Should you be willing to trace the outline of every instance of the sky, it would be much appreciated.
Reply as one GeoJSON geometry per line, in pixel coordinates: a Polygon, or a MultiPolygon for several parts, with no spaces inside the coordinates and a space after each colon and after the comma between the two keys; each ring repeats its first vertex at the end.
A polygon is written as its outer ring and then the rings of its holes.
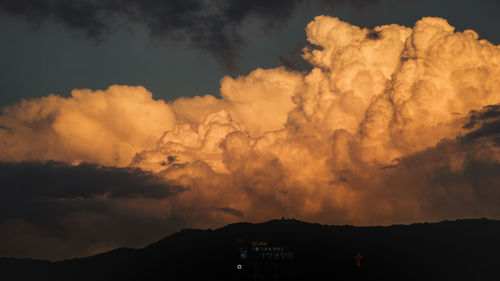
{"type": "Polygon", "coordinates": [[[296,0],[292,1],[180,0],[24,1],[0,0],[0,183],[0,256],[41,258],[54,260],[85,256],[121,247],[141,247],[184,228],[214,228],[241,221],[258,222],[283,217],[327,224],[384,225],[474,217],[500,218],[500,149],[500,39],[497,1],[358,0],[354,1],[296,0]]]}
{"type": "MultiPolygon", "coordinates": [[[[393,0],[377,1],[364,0],[350,1],[277,1],[284,3],[295,3],[295,5],[285,4],[290,14],[275,16],[273,4],[267,7],[264,1],[253,1],[270,12],[259,16],[258,7],[254,8],[255,12],[238,16],[238,24],[234,27],[243,44],[234,43],[232,55],[215,54],[209,47],[198,46],[185,35],[170,40],[164,35],[155,35],[146,21],[129,22],[127,16],[117,15],[118,19],[108,25],[110,30],[103,30],[99,37],[88,34],[84,24],[72,26],[66,18],[56,18],[52,12],[37,13],[35,8],[29,7],[38,1],[4,1],[0,13],[0,33],[4,44],[0,44],[0,84],[3,90],[0,99],[1,106],[18,102],[21,98],[40,97],[52,93],[68,96],[71,90],[76,88],[103,89],[114,84],[141,85],[150,90],[156,98],[172,100],[180,96],[190,96],[210,94],[218,95],[220,79],[226,75],[245,75],[255,68],[269,68],[281,66],[285,63],[293,63],[293,67],[304,68],[307,64],[300,62],[300,49],[306,44],[304,27],[317,15],[334,15],[357,26],[370,26],[395,23],[410,27],[423,16],[439,16],[445,18],[459,30],[472,29],[478,32],[480,36],[498,45],[500,37],[497,31],[500,21],[496,15],[499,4],[495,0],[467,1],[430,1],[420,0],[398,1],[393,0]],[[11,11],[15,5],[26,7],[24,13],[11,11]],[[272,22],[271,29],[265,26],[272,22]]],[[[189,32],[189,28],[180,28],[181,33],[189,32]]],[[[197,25],[188,21],[185,25],[197,25]]],[[[253,3],[250,1],[239,1],[243,3],[253,3]]],[[[170,27],[165,23],[165,31],[170,27]]]]}

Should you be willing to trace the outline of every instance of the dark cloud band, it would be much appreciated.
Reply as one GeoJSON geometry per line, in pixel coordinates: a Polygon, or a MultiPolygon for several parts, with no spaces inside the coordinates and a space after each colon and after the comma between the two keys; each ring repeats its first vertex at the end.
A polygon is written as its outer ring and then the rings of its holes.
{"type": "Polygon", "coordinates": [[[18,216],[27,217],[40,217],[41,213],[47,212],[53,215],[84,210],[105,211],[107,205],[97,198],[114,199],[134,199],[138,198],[161,199],[174,195],[185,190],[184,188],[170,185],[162,179],[138,169],[107,167],[101,167],[91,164],[82,164],[74,166],[58,162],[48,162],[44,163],[28,162],[13,163],[7,162],[0,162],[0,179],[2,183],[0,205],[0,219],[10,219],[18,216]]]}
{"type": "MultiPolygon", "coordinates": [[[[33,24],[38,24],[47,20],[52,20],[64,24],[68,29],[84,33],[87,37],[102,40],[105,36],[119,27],[123,22],[144,24],[148,29],[153,37],[176,41],[186,41],[194,47],[208,52],[216,57],[229,66],[243,44],[245,40],[239,30],[243,22],[250,17],[257,18],[265,29],[282,27],[300,6],[317,5],[328,8],[348,1],[343,0],[328,1],[324,0],[224,0],[220,1],[186,0],[81,0],[74,1],[60,0],[39,1],[35,0],[20,1],[13,0],[0,0],[0,11],[19,17],[33,24]]],[[[350,3],[356,8],[371,3],[378,2],[378,0],[357,0],[350,3]]]]}

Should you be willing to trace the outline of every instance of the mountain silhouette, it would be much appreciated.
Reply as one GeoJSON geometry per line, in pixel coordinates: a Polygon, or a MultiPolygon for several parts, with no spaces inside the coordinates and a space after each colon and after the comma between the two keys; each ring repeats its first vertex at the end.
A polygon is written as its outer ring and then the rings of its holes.
{"type": "Polygon", "coordinates": [[[88,257],[55,262],[27,259],[0,258],[0,280],[307,280],[500,280],[500,221],[481,219],[472,219],[379,227],[329,226],[286,219],[280,219],[257,224],[237,223],[213,230],[186,229],[140,249],[121,248],[108,252],[88,257]]]}

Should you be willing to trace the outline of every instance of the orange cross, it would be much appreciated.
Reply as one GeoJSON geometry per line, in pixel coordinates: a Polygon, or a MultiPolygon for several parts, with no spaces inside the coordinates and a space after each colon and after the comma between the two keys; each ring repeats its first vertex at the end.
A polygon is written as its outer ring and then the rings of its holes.
{"type": "Polygon", "coordinates": [[[357,268],[358,267],[360,267],[360,262],[363,257],[363,256],[360,255],[360,253],[357,253],[356,257],[355,255],[354,258],[356,261],[357,268]]]}

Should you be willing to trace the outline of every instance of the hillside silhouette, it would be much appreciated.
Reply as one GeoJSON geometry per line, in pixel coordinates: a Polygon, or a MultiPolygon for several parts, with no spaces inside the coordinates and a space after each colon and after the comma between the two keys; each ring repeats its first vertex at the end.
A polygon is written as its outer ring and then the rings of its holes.
{"type": "Polygon", "coordinates": [[[186,229],[140,249],[121,248],[95,256],[54,262],[26,259],[0,258],[0,279],[5,280],[500,280],[500,221],[474,219],[377,227],[331,226],[281,219],[258,224],[236,223],[214,230],[186,229]]]}

